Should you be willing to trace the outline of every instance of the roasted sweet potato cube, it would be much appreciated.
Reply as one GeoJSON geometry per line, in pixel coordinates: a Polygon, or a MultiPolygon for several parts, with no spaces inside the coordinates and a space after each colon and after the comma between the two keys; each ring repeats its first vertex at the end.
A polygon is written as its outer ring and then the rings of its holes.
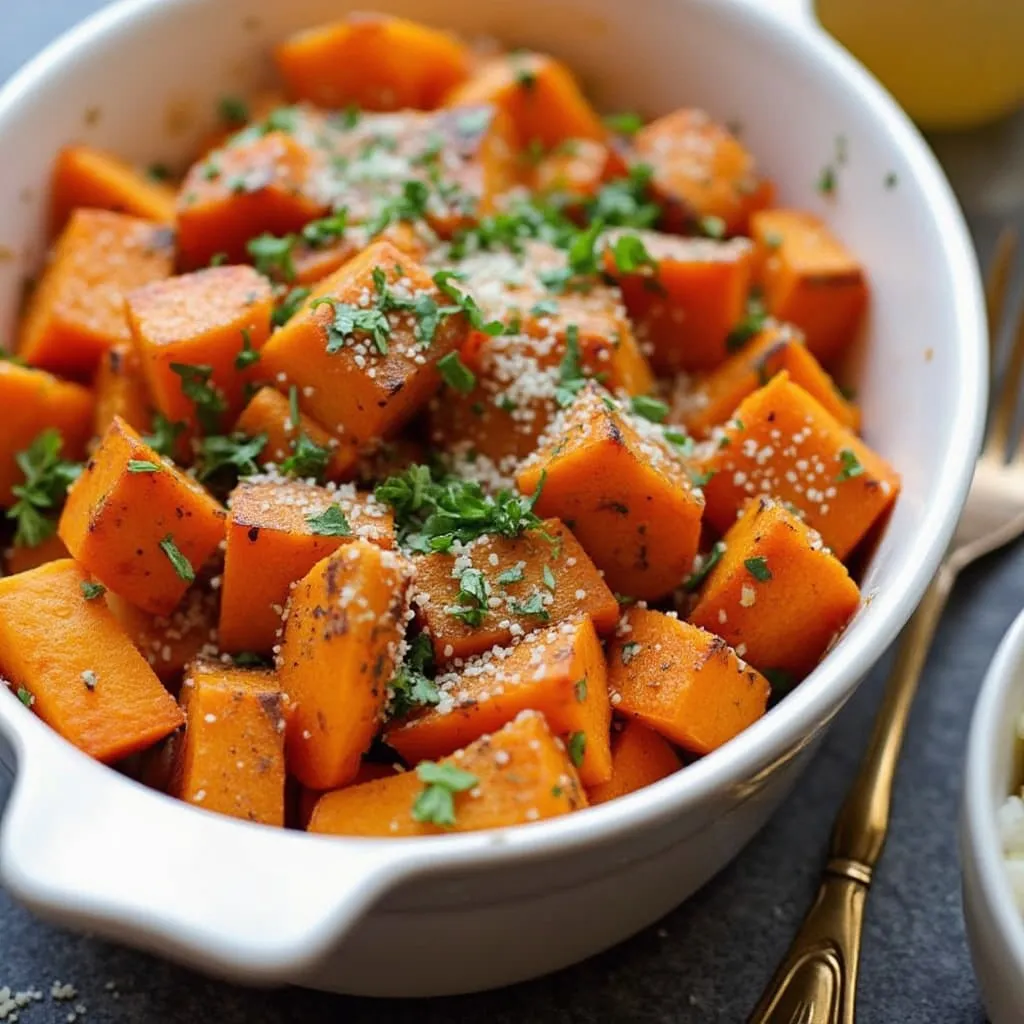
{"type": "Polygon", "coordinates": [[[611,744],[612,769],[610,780],[587,788],[589,804],[594,806],[639,790],[672,774],[684,766],[674,747],[660,735],[637,720],[626,721],[621,730],[613,730],[611,744]]]}
{"type": "Polygon", "coordinates": [[[572,533],[557,519],[547,519],[538,530],[527,531],[514,538],[486,536],[464,546],[457,558],[448,552],[416,557],[416,590],[414,600],[421,623],[429,631],[438,663],[459,665],[460,661],[498,646],[502,647],[531,631],[583,614],[589,615],[599,634],[608,634],[618,618],[618,602],[572,533]],[[487,607],[467,589],[477,581],[488,598],[487,607]]]}
{"type": "Polygon", "coordinates": [[[200,588],[191,588],[178,606],[169,616],[153,615],[135,606],[109,589],[103,597],[111,611],[137,648],[160,678],[169,684],[178,682],[185,667],[201,655],[214,655],[219,649],[217,642],[217,602],[215,594],[200,588]]]}
{"type": "Polygon", "coordinates": [[[768,681],[734,652],[722,638],[670,614],[639,608],[629,608],[608,649],[608,677],[614,711],[637,720],[693,754],[706,754],[732,739],[764,714],[771,689],[768,681]]]}
{"type": "Polygon", "coordinates": [[[461,670],[438,677],[441,703],[393,724],[385,732],[385,741],[410,764],[437,759],[510,722],[523,710],[542,711],[551,730],[562,738],[584,784],[589,785],[607,781],[611,774],[610,735],[611,710],[608,698],[604,654],[590,618],[582,617],[527,634],[511,648],[487,652],[469,661],[461,670]]]}
{"type": "Polygon", "coordinates": [[[445,102],[447,106],[463,107],[476,104],[493,104],[505,112],[514,126],[519,146],[524,147],[535,141],[548,149],[567,139],[604,139],[607,133],[601,120],[588,103],[569,69],[562,63],[547,55],[520,51],[516,53],[497,56],[477,69],[469,79],[449,92],[445,102]]]}
{"type": "Polygon", "coordinates": [[[801,680],[817,663],[824,652],[853,615],[859,604],[859,590],[840,561],[826,549],[820,536],[778,502],[765,498],[752,501],[724,538],[725,551],[708,576],[689,620],[714,631],[735,647],[737,653],[782,686],[801,680]]]}
{"type": "Polygon", "coordinates": [[[124,294],[141,285],[167,277],[171,273],[173,258],[173,235],[169,228],[122,214],[84,208],[74,212],[56,244],[51,259],[30,298],[20,328],[18,353],[28,364],[76,378],[91,378],[104,353],[115,345],[130,343],[130,334],[124,308],[124,294]]]}
{"type": "Polygon", "coordinates": [[[299,439],[303,437],[328,454],[323,474],[324,479],[339,480],[352,478],[359,458],[358,448],[349,440],[342,440],[331,434],[310,417],[300,412],[298,424],[293,423],[290,399],[271,387],[262,387],[250,400],[236,423],[235,430],[253,437],[261,435],[268,439],[257,460],[262,464],[272,464],[279,467],[288,459],[295,457],[298,444],[300,457],[304,449],[299,439]]]}
{"type": "Polygon", "coordinates": [[[62,231],[74,210],[85,207],[109,210],[169,225],[174,219],[174,192],[168,185],[154,180],[110,153],[85,145],[71,145],[61,150],[55,162],[51,184],[51,233],[55,235],[62,231]]]}
{"type": "Polygon", "coordinates": [[[24,481],[24,475],[16,460],[18,454],[27,449],[37,437],[47,429],[56,429],[62,438],[61,458],[78,461],[83,455],[92,432],[94,401],[91,393],[79,385],[63,381],[46,372],[21,366],[10,361],[0,360],[0,409],[5,410],[0,435],[0,509],[16,501],[11,488],[24,481]]]}
{"type": "Polygon", "coordinates": [[[664,596],[678,586],[691,567],[699,542],[703,502],[701,492],[692,486],[683,464],[656,438],[643,436],[632,422],[592,384],[582,391],[548,438],[522,468],[516,479],[521,492],[529,494],[542,488],[536,507],[538,514],[571,522],[574,535],[615,592],[651,601],[664,596]]]}
{"type": "Polygon", "coordinates": [[[591,139],[567,139],[541,157],[531,169],[529,187],[572,214],[579,212],[586,202],[594,198],[603,184],[626,173],[626,163],[614,147],[604,142],[591,139]]]}
{"type": "Polygon", "coordinates": [[[306,575],[321,559],[360,537],[387,549],[394,546],[392,511],[375,501],[370,493],[359,494],[351,485],[333,491],[300,481],[243,482],[232,492],[224,563],[219,638],[223,650],[268,652],[280,641],[283,613],[292,585],[306,575]]]}
{"type": "Polygon", "coordinates": [[[108,588],[144,610],[161,616],[172,613],[195,577],[195,573],[214,552],[224,537],[224,510],[198,483],[154,452],[122,419],[115,418],[75,484],[71,487],[57,530],[74,558],[108,588]]]}
{"type": "Polygon", "coordinates": [[[241,140],[209,154],[189,170],[181,186],[176,206],[178,257],[183,270],[204,267],[219,253],[230,263],[245,260],[248,240],[264,232],[282,236],[327,213],[330,205],[318,192],[317,182],[326,156],[284,131],[272,131],[264,135],[241,140]]]}
{"type": "Polygon", "coordinates": [[[690,433],[698,437],[707,436],[715,426],[725,423],[743,400],[782,370],[787,370],[792,381],[813,397],[843,426],[856,432],[860,421],[859,409],[846,399],[804,344],[802,333],[788,325],[773,322],[768,324],[747,344],[717,369],[697,380],[680,381],[673,403],[672,419],[683,424],[690,433]]]}
{"type": "Polygon", "coordinates": [[[778,319],[792,322],[804,332],[807,347],[824,365],[832,366],[854,339],[867,304],[868,290],[862,266],[835,237],[818,217],[801,211],[782,209],[761,210],[751,217],[751,234],[758,248],[760,281],[768,311],[778,319]]]}
{"type": "Polygon", "coordinates": [[[541,713],[526,711],[496,733],[481,738],[439,763],[469,774],[473,788],[452,794],[450,819],[442,809],[422,806],[423,795],[430,785],[414,771],[325,794],[316,805],[308,830],[312,832],[340,835],[385,836],[429,835],[447,831],[464,832],[524,824],[574,811],[586,806],[586,798],[563,744],[553,736],[541,713]]]}
{"type": "Polygon", "coordinates": [[[294,709],[290,717],[286,746],[289,769],[303,785],[323,791],[345,785],[355,777],[362,757],[376,734],[387,698],[388,685],[400,660],[409,608],[408,599],[412,576],[408,561],[394,551],[386,551],[360,537],[317,563],[294,587],[278,661],[278,675],[294,709]]]}
{"type": "Polygon", "coordinates": [[[836,556],[844,561],[868,530],[892,505],[900,491],[900,477],[883,458],[841,425],[812,396],[792,382],[784,370],[742,402],[701,465],[705,478],[706,519],[718,532],[725,532],[751,496],[775,497],[799,509],[807,525],[818,531],[836,556]]]}
{"type": "Polygon", "coordinates": [[[3,567],[5,575],[11,575],[32,570],[53,561],[69,557],[67,549],[59,537],[54,534],[48,537],[39,544],[34,546],[12,545],[3,552],[3,567]]]}
{"type": "Polygon", "coordinates": [[[95,396],[94,433],[98,436],[102,435],[116,416],[120,416],[127,424],[140,433],[149,431],[152,422],[151,403],[148,386],[138,353],[133,344],[118,344],[105,353],[101,359],[93,384],[95,396]]]}
{"type": "Polygon", "coordinates": [[[751,213],[769,204],[773,194],[771,184],[759,176],[753,157],[731,133],[702,110],[684,108],[650,122],[636,134],[633,141],[635,159],[653,168],[651,184],[655,198],[663,208],[661,223],[668,231],[689,231],[701,226],[705,218],[715,218],[724,232],[729,235],[745,233],[751,213]]]}
{"type": "MultiPolygon", "coordinates": [[[[317,284],[360,253],[372,240],[369,229],[374,225],[354,224],[346,229],[341,239],[328,245],[313,245],[300,239],[292,253],[295,274],[294,281],[299,285],[317,284]]],[[[375,236],[385,239],[417,261],[424,259],[432,247],[438,245],[438,237],[423,220],[412,224],[400,221],[386,227],[375,236]]]]}
{"type": "Polygon", "coordinates": [[[355,107],[373,111],[391,111],[405,108],[430,109],[438,105],[447,92],[466,78],[470,68],[469,49],[452,34],[408,20],[385,15],[355,13],[340,21],[297,33],[275,47],[275,62],[291,97],[329,108],[355,107]]]}
{"type": "Polygon", "coordinates": [[[28,704],[49,726],[84,752],[108,764],[150,746],[180,726],[184,720],[179,708],[114,618],[103,600],[88,599],[82,587],[90,581],[83,569],[70,559],[62,559],[21,574],[0,579],[0,673],[28,704]]]}
{"type": "Polygon", "coordinates": [[[662,375],[713,369],[728,357],[731,335],[744,316],[751,280],[753,248],[749,240],[738,238],[723,242],[707,239],[684,238],[647,231],[609,232],[603,253],[605,269],[617,281],[642,350],[647,353],[655,370],[662,375]],[[623,239],[638,238],[651,262],[627,263],[628,272],[621,268],[616,256],[617,247],[631,244],[623,239]]]}
{"type": "Polygon", "coordinates": [[[206,810],[262,824],[284,827],[285,761],[284,754],[287,704],[273,671],[236,668],[214,660],[199,659],[188,666],[181,696],[187,722],[174,784],[175,796],[206,810]]]}
{"type": "Polygon", "coordinates": [[[428,312],[450,304],[423,268],[388,242],[380,239],[324,281],[303,309],[274,333],[262,352],[261,372],[281,382],[298,386],[301,409],[343,439],[365,444],[394,433],[428,401],[442,381],[435,365],[446,354],[459,348],[466,338],[467,324],[464,315],[428,316],[428,312]]]}
{"type": "Polygon", "coordinates": [[[273,299],[269,281],[249,266],[221,266],[174,277],[128,292],[125,302],[134,341],[156,408],[170,420],[187,422],[192,428],[215,434],[242,409],[245,380],[252,375],[240,371],[237,360],[243,351],[259,351],[269,335],[273,299]],[[220,397],[221,412],[211,408],[205,422],[188,392],[195,374],[200,374],[203,384],[215,389],[220,397]]]}
{"type": "MultiPolygon", "coordinates": [[[[391,778],[403,773],[404,769],[398,763],[388,764],[368,761],[363,759],[355,776],[346,788],[360,785],[380,779],[391,778]]],[[[298,793],[295,803],[296,824],[303,830],[307,829],[317,803],[324,796],[324,792],[297,785],[298,793]]]]}

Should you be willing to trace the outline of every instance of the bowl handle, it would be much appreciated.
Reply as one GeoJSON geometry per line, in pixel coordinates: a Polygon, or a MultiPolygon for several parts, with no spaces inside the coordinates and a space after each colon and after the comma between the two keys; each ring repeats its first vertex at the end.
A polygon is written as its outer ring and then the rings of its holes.
{"type": "Polygon", "coordinates": [[[16,898],[43,917],[152,951],[214,974],[258,985],[295,981],[339,942],[380,895],[411,875],[419,861],[403,843],[385,840],[314,840],[300,832],[287,833],[209,813],[158,795],[94,762],[67,745],[51,742],[44,756],[22,756],[0,834],[0,879],[16,898]]]}

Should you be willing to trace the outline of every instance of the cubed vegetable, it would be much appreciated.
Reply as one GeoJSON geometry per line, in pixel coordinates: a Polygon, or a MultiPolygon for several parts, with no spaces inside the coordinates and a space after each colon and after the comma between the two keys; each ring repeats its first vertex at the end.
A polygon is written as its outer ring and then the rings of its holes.
{"type": "Polygon", "coordinates": [[[152,424],[151,401],[138,353],[133,344],[118,344],[107,351],[101,359],[93,384],[96,401],[94,420],[94,433],[98,436],[104,434],[116,415],[141,434],[148,432],[152,424]]]}
{"type": "Polygon", "coordinates": [[[768,681],[737,654],[721,637],[666,613],[639,608],[628,609],[608,649],[608,677],[612,705],[617,713],[634,718],[672,742],[695,754],[706,754],[728,742],[764,714],[771,689],[768,681]]]}
{"type": "Polygon", "coordinates": [[[656,732],[642,724],[638,719],[625,722],[621,730],[613,731],[611,745],[612,771],[611,778],[606,782],[586,788],[590,805],[595,806],[639,790],[672,774],[683,767],[682,761],[672,745],[656,732]]]}
{"type": "Polygon", "coordinates": [[[716,633],[736,648],[737,653],[772,679],[782,692],[808,674],[859,606],[859,590],[840,561],[826,549],[820,536],[779,502],[764,498],[753,501],[724,537],[724,552],[709,573],[689,620],[716,633]]]}
{"type": "Polygon", "coordinates": [[[70,559],[62,559],[24,573],[0,579],[0,672],[26,704],[65,739],[99,761],[112,763],[152,745],[179,727],[185,721],[180,709],[102,601],[89,598],[82,588],[91,581],[82,568],[70,559]]]}

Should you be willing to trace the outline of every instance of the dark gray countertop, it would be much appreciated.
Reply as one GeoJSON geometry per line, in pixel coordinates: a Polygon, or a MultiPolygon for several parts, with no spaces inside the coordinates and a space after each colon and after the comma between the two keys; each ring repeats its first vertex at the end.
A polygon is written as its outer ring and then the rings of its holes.
{"type": "MultiPolygon", "coordinates": [[[[615,949],[557,975],[498,993],[423,1003],[380,1003],[299,991],[251,992],[215,982],[140,954],[40,924],[0,892],[0,988],[43,990],[45,998],[22,1013],[22,1024],[66,1022],[77,1001],[88,1007],[84,1019],[97,1024],[215,1021],[219,1024],[268,1024],[280,1021],[414,1022],[420,1024],[625,1021],[654,1024],[743,1021],[786,947],[813,894],[832,817],[855,770],[889,660],[868,679],[838,719],[814,765],[771,823],[739,858],[687,904],[652,929],[615,949]],[[58,1005],[48,994],[55,979],[77,986],[79,999],[58,1005]]],[[[974,695],[994,648],[1024,601],[1024,546],[969,571],[959,585],[943,622],[915,710],[899,774],[891,836],[869,904],[859,993],[860,1021],[905,1024],[976,1024],[984,1019],[968,957],[961,913],[956,831],[962,755],[974,695]]],[[[990,250],[998,223],[1024,213],[1024,120],[980,133],[934,140],[961,196],[983,255],[990,250]]],[[[59,32],[103,4],[102,0],[4,0],[0,52],[0,82],[59,32]]]]}

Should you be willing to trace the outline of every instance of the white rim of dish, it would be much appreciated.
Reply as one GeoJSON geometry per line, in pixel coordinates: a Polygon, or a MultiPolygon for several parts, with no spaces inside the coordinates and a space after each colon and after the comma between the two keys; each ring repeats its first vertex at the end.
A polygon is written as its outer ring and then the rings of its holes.
{"type": "MultiPolygon", "coordinates": [[[[404,839],[402,846],[419,865],[407,875],[532,858],[594,845],[673,817],[682,805],[694,804],[746,781],[814,733],[839,708],[902,628],[931,578],[951,536],[969,486],[981,436],[987,384],[987,351],[984,306],[973,247],[951,188],[919,132],[884,89],[850,55],[822,32],[790,22],[750,0],[713,0],[731,17],[751,19],[765,36],[779,38],[800,49],[850,90],[897,142],[929,204],[959,289],[956,294],[956,319],[962,342],[958,352],[960,388],[944,470],[914,539],[905,554],[906,571],[886,590],[873,597],[869,622],[851,632],[845,644],[842,672],[836,660],[828,658],[782,702],[737,738],[678,773],[619,800],[587,810],[585,816],[570,815],[519,827],[491,831],[404,839]]],[[[77,51],[87,49],[103,36],[125,30],[130,22],[168,4],[166,0],[118,0],[60,36],[0,88],[0,124],[47,78],[56,73],[77,51]]],[[[67,743],[40,722],[28,720],[12,695],[0,704],[0,725],[21,759],[45,742],[67,743]],[[39,741],[31,738],[32,726],[41,726],[39,741]]],[[[392,845],[392,840],[331,836],[333,842],[392,845]]],[[[208,813],[151,790],[153,797],[194,813],[208,813]]],[[[140,785],[123,776],[117,784],[140,785]]],[[[250,823],[236,822],[238,828],[252,828],[250,823]]]]}
{"type": "MultiPolygon", "coordinates": [[[[1003,741],[1007,696],[1014,686],[1024,686],[1024,612],[1022,612],[1005,635],[987,672],[974,710],[968,739],[963,790],[962,833],[966,854],[973,860],[980,898],[1018,965],[1024,965],[1024,912],[1018,907],[1006,866],[998,823],[998,807],[991,804],[995,788],[995,759],[1003,741]]],[[[1016,737],[1016,723],[1011,731],[1016,737]]]]}

